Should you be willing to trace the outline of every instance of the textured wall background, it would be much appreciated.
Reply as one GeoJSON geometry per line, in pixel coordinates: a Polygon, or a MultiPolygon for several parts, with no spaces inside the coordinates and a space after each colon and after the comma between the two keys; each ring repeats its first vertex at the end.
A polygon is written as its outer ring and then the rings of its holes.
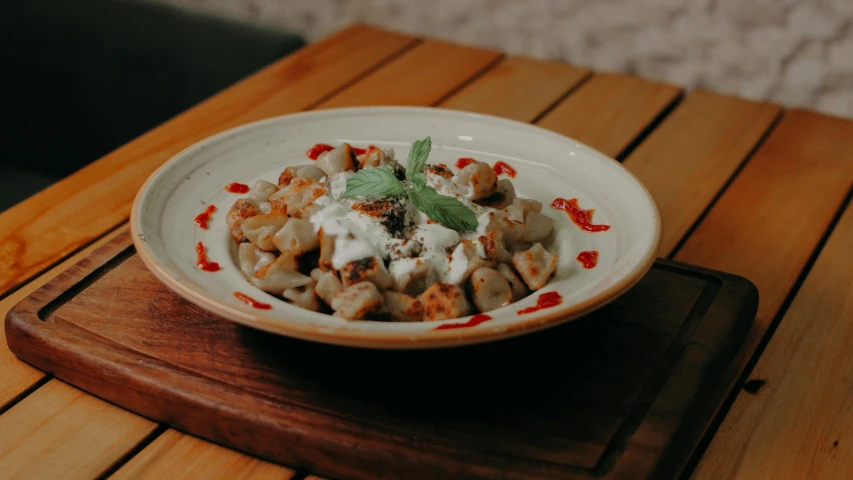
{"type": "Polygon", "coordinates": [[[772,100],[791,106],[805,106],[841,116],[853,117],[853,0],[151,0],[300,33],[312,41],[351,23],[360,22],[407,32],[545,58],[557,58],[599,70],[621,71],[691,87],[700,87],[750,98],[772,100]]]}

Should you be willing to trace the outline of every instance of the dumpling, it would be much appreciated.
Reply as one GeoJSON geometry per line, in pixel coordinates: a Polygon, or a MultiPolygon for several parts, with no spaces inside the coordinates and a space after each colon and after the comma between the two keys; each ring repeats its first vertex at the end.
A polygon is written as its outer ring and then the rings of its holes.
{"type": "Polygon", "coordinates": [[[520,242],[527,243],[539,242],[545,239],[553,230],[553,223],[552,219],[540,213],[533,211],[529,211],[526,216],[524,223],[524,228],[518,239],[520,242]]]}
{"type": "Polygon", "coordinates": [[[296,178],[286,187],[282,188],[268,198],[273,209],[285,209],[288,215],[295,218],[309,218],[312,213],[319,207],[315,205],[315,200],[327,193],[327,189],[316,180],[303,178],[296,178]]]}
{"type": "Polygon", "coordinates": [[[505,209],[508,218],[523,223],[530,212],[541,213],[542,206],[541,202],[533,200],[517,198],[510,206],[505,209]]]}
{"type": "Polygon", "coordinates": [[[383,262],[375,257],[368,257],[363,259],[350,262],[343,266],[340,272],[342,281],[345,286],[349,286],[361,282],[368,281],[374,284],[380,289],[387,289],[391,287],[393,283],[393,279],[387,270],[383,262]]]}
{"type": "Polygon", "coordinates": [[[315,283],[315,292],[327,305],[331,306],[335,294],[343,289],[343,284],[334,272],[330,271],[324,271],[318,268],[311,271],[311,276],[315,283]]]}
{"type": "Polygon", "coordinates": [[[282,296],[292,304],[301,308],[313,311],[320,311],[320,305],[319,300],[315,292],[315,287],[314,282],[312,279],[311,282],[303,286],[284,289],[282,296]]]}
{"type": "Polygon", "coordinates": [[[393,284],[392,288],[394,291],[404,293],[408,295],[417,295],[424,291],[428,285],[428,279],[430,271],[430,264],[420,259],[414,258],[402,258],[392,261],[389,265],[388,269],[393,279],[393,284]]]}
{"type": "Polygon", "coordinates": [[[317,159],[315,163],[316,167],[324,171],[326,175],[331,176],[344,171],[352,170],[356,170],[356,160],[354,152],[349,144],[344,144],[330,151],[322,153],[317,159]]]}
{"type": "Polygon", "coordinates": [[[295,256],[299,256],[319,248],[320,243],[318,234],[314,232],[313,226],[309,221],[292,217],[276,234],[273,238],[273,242],[279,251],[284,252],[289,252],[295,256]]]}
{"type": "Polygon", "coordinates": [[[238,253],[239,264],[241,271],[247,279],[251,279],[257,271],[275,261],[276,257],[273,253],[266,252],[258,248],[253,244],[249,242],[239,244],[238,253]]]}
{"type": "Polygon", "coordinates": [[[423,321],[423,305],[418,299],[402,293],[391,291],[382,292],[385,310],[389,313],[393,322],[416,322],[423,321]]]}
{"type": "Polygon", "coordinates": [[[512,204],[516,200],[516,195],[514,187],[511,181],[507,179],[498,179],[496,192],[487,197],[476,200],[475,203],[482,206],[491,208],[501,210],[512,204]]]}
{"type": "Polygon", "coordinates": [[[288,222],[288,217],[283,210],[275,210],[267,214],[254,216],[243,221],[241,227],[243,233],[248,240],[262,250],[267,251],[273,251],[277,250],[273,240],[278,231],[288,222]]]}
{"type": "Polygon", "coordinates": [[[425,319],[430,321],[451,319],[465,316],[471,313],[471,306],[465,296],[464,292],[460,286],[452,284],[439,282],[432,285],[421,295],[421,301],[424,307],[424,315],[425,319]]]}
{"type": "Polygon", "coordinates": [[[509,262],[512,260],[512,256],[506,249],[504,245],[504,240],[502,231],[498,228],[478,237],[477,241],[482,246],[483,254],[482,256],[493,262],[509,262]]]}
{"type": "Polygon", "coordinates": [[[259,179],[247,193],[247,197],[253,201],[258,207],[261,213],[264,214],[268,213],[273,209],[268,201],[268,197],[277,191],[278,187],[274,184],[259,179]]]}
{"type": "Polygon", "coordinates": [[[376,167],[394,162],[393,150],[389,150],[393,153],[389,156],[387,150],[383,150],[372,146],[367,149],[365,153],[356,157],[359,168],[360,169],[376,167]]]}
{"type": "Polygon", "coordinates": [[[453,181],[458,185],[461,192],[464,192],[466,197],[472,200],[482,199],[491,196],[496,192],[498,179],[494,169],[488,164],[481,162],[473,162],[462,169],[453,177],[453,181]]]}
{"type": "Polygon", "coordinates": [[[310,179],[318,182],[326,177],[325,171],[313,165],[307,164],[303,165],[289,166],[283,171],[278,180],[278,186],[282,187],[290,185],[291,181],[296,178],[310,179]]]}
{"type": "Polygon", "coordinates": [[[339,291],[332,300],[331,306],[340,317],[356,320],[365,318],[372,313],[379,311],[383,303],[383,298],[381,294],[374,284],[370,282],[362,282],[347,287],[339,291]]]}
{"type": "Polygon", "coordinates": [[[326,234],[321,227],[318,233],[320,248],[320,256],[318,260],[318,266],[321,270],[326,271],[332,270],[332,260],[335,249],[335,235],[326,234]]]}
{"type": "Polygon", "coordinates": [[[512,290],[507,280],[496,270],[489,268],[480,268],[473,272],[470,279],[472,291],[472,296],[474,303],[481,312],[486,312],[497,309],[510,304],[512,301],[512,290]]]}
{"type": "Polygon", "coordinates": [[[527,286],[532,290],[537,290],[543,287],[554,272],[557,265],[558,255],[547,251],[540,243],[536,243],[533,247],[525,251],[517,252],[513,257],[513,264],[527,286]]]}
{"type": "Polygon", "coordinates": [[[515,302],[525,297],[530,293],[526,285],[523,281],[515,272],[512,267],[506,264],[499,264],[497,267],[497,271],[507,280],[512,292],[512,301],[515,302]]]}
{"type": "Polygon", "coordinates": [[[238,199],[232,206],[226,216],[226,224],[229,229],[232,238],[239,243],[244,242],[246,238],[242,231],[241,226],[246,219],[262,214],[255,202],[249,199],[238,199]]]}
{"type": "Polygon", "coordinates": [[[294,257],[286,254],[282,254],[272,263],[258,270],[251,279],[251,283],[262,290],[274,294],[281,295],[286,289],[304,286],[312,282],[312,278],[297,271],[297,263],[294,257]]]}

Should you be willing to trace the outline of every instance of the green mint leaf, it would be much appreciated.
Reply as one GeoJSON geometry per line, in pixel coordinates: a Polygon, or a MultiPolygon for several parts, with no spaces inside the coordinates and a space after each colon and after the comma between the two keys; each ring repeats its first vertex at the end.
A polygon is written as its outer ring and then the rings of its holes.
{"type": "Polygon", "coordinates": [[[447,227],[457,231],[469,231],[477,229],[478,223],[475,213],[455,197],[441,195],[432,188],[421,182],[419,178],[413,180],[413,184],[407,191],[408,197],[420,211],[424,212],[429,218],[447,227]]]}
{"type": "Polygon", "coordinates": [[[401,195],[405,193],[405,187],[396,177],[391,169],[387,166],[383,165],[375,168],[368,168],[361,170],[354,175],[347,179],[347,188],[340,198],[349,198],[361,196],[369,196],[380,197],[401,195]]]}
{"type": "Polygon", "coordinates": [[[427,159],[431,150],[431,137],[427,136],[424,140],[417,141],[413,143],[408,157],[406,169],[406,179],[411,181],[415,175],[423,171],[427,159]]]}

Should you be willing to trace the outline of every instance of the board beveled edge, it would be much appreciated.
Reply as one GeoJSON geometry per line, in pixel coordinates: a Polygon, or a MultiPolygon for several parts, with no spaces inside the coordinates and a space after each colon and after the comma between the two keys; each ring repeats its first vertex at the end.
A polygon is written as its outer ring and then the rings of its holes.
{"type": "MultiPolygon", "coordinates": [[[[368,478],[384,473],[390,475],[435,475],[462,474],[486,477],[501,475],[513,478],[545,478],[614,474],[612,467],[632,455],[630,438],[624,449],[599,463],[593,470],[520,458],[503,459],[486,452],[460,449],[437,442],[412,448],[400,432],[371,430],[358,422],[297,406],[283,412],[280,404],[258,397],[247,396],[242,389],[198,375],[108,340],[73,324],[43,317],[63,304],[62,297],[70,298],[110,270],[109,265],[128,257],[122,254],[132,249],[129,232],[124,232],[17,304],[6,316],[7,341],[12,352],[23,360],[79,388],[139,414],[217,443],[276,462],[326,475],[368,478]],[[250,429],[244,417],[263,410],[267,423],[250,429]],[[87,371],[110,371],[112,382],[104,387],[103,378],[86,375],[87,371]],[[188,382],[197,382],[205,395],[182,393],[188,382]],[[221,421],[214,425],[205,417],[208,410],[220,416],[221,421]],[[399,469],[401,457],[408,460],[405,471],[399,469]]],[[[743,366],[729,365],[740,346],[757,309],[757,291],[752,283],[743,278],[658,258],[655,266],[677,273],[705,277],[721,286],[715,296],[725,293],[748,299],[741,303],[732,325],[744,333],[713,361],[723,364],[727,373],[713,389],[717,393],[705,398],[694,398],[687,410],[702,412],[703,421],[691,422],[683,433],[690,455],[668,453],[652,468],[656,472],[681,472],[720,406],[738,377],[743,366]],[[659,464],[667,457],[674,457],[668,467],[659,464]]],[[[673,380],[671,371],[656,396],[673,380]]],[[[711,309],[721,310],[729,307],[712,302],[711,309]]],[[[655,410],[654,402],[643,417],[655,410]]]]}

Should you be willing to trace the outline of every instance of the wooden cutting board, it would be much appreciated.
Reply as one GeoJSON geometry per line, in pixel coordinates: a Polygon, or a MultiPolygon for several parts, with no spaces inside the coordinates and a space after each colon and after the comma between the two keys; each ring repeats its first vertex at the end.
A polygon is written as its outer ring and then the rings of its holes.
{"type": "Polygon", "coordinates": [[[206,439],[289,466],[338,478],[668,478],[682,473],[744,366],[733,357],[755,315],[758,291],[744,278],[661,260],[638,285],[615,302],[588,317],[538,333],[485,345],[428,351],[372,351],[315,344],[256,331],[216,317],[174,295],[144,268],[126,232],[21,302],[6,317],[6,333],[10,348],[20,358],[75,386],[145,416],[206,439]]]}

